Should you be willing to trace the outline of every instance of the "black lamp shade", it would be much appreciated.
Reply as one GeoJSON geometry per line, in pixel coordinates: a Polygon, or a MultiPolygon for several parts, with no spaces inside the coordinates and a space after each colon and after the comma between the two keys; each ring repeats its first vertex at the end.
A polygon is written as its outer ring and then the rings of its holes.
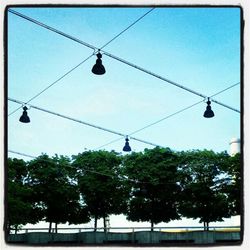
{"type": "Polygon", "coordinates": [[[26,109],[27,111],[27,107],[25,107],[27,106],[23,107],[23,113],[19,120],[20,122],[25,123],[29,123],[30,121],[30,117],[29,119],[26,109]]]}
{"type": "Polygon", "coordinates": [[[206,111],[205,111],[203,116],[206,118],[210,118],[214,117],[214,112],[212,110],[210,105],[211,103],[209,100],[207,103],[206,111]]]}
{"type": "Polygon", "coordinates": [[[132,151],[131,150],[131,148],[129,144],[129,140],[127,137],[125,140],[125,146],[123,147],[123,151],[128,152],[132,151]]]}
{"type": "Polygon", "coordinates": [[[105,74],[106,71],[105,70],[104,65],[103,67],[101,58],[102,56],[99,52],[97,55],[98,59],[96,60],[96,64],[94,65],[92,69],[92,73],[96,74],[97,75],[101,75],[105,74]]]}

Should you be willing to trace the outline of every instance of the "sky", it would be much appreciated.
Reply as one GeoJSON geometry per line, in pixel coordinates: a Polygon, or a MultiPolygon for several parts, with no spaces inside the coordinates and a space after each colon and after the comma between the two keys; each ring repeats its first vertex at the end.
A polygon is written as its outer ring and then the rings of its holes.
{"type": "MultiPolygon", "coordinates": [[[[107,73],[103,75],[94,75],[91,70],[97,59],[94,55],[35,99],[29,104],[45,109],[127,135],[161,119],[171,115],[199,101],[204,101],[185,111],[179,113],[133,135],[135,137],[177,151],[199,149],[208,149],[216,152],[229,151],[229,143],[232,137],[240,138],[241,132],[240,113],[212,102],[211,107],[215,114],[213,118],[204,118],[203,114],[206,108],[206,101],[201,97],[138,70],[103,54],[102,61],[107,73]]],[[[102,50],[208,97],[241,81],[240,42],[240,8],[176,8],[157,7],[109,44],[102,50]]],[[[7,16],[8,24],[8,61],[8,97],[25,102],[50,85],[92,54],[93,50],[8,12],[7,16]]],[[[18,121],[22,113],[22,108],[8,116],[8,150],[36,156],[45,153],[51,156],[56,154],[71,156],[87,150],[105,149],[121,152],[124,145],[124,137],[117,141],[106,146],[101,146],[121,137],[110,133],[71,121],[34,109],[27,104],[30,123],[25,124],[18,121]]],[[[16,8],[11,9],[94,46],[100,48],[150,10],[150,7],[116,8],[89,8],[85,7],[77,8],[16,8]]],[[[240,111],[242,84],[238,84],[213,98],[240,111]]],[[[138,152],[153,146],[130,139],[129,143],[133,151],[138,152]]],[[[8,115],[21,105],[8,100],[8,115]]],[[[8,156],[29,159],[9,152],[8,156]]]]}

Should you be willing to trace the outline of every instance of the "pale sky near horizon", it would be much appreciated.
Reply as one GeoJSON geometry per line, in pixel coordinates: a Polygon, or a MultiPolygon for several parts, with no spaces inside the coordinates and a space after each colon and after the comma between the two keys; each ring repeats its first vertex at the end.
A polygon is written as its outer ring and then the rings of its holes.
{"type": "MultiPolygon", "coordinates": [[[[103,49],[110,53],[207,96],[210,96],[232,85],[241,81],[240,44],[240,8],[156,8],[148,15],[103,49]]],[[[102,59],[107,74],[100,76],[93,75],[91,69],[96,60],[95,55],[56,84],[31,102],[31,104],[49,110],[125,134],[128,134],[149,124],[202,100],[202,98],[146,74],[104,55],[102,59]]],[[[91,54],[92,50],[8,12],[8,97],[25,102],[77,65],[91,54]]],[[[70,156],[82,152],[86,149],[93,150],[119,137],[115,135],[63,119],[31,108],[28,112],[31,121],[28,125],[18,122],[22,109],[8,117],[8,149],[35,156],[45,153],[52,155],[57,154],[70,156]]],[[[215,117],[208,119],[202,117],[207,105],[203,102],[194,107],[133,135],[144,140],[176,150],[209,149],[219,152],[229,150],[229,142],[232,137],[240,138],[240,114],[215,103],[211,104],[215,117]]],[[[95,46],[99,48],[149,10],[151,8],[11,8],[16,11],[95,46]]],[[[213,98],[240,111],[240,90],[243,85],[240,84],[213,98]]],[[[124,139],[120,140],[101,149],[121,151],[124,144],[124,139]]],[[[132,150],[137,151],[153,147],[130,139],[132,150]]],[[[8,101],[8,114],[21,105],[8,101]]],[[[9,152],[10,157],[21,157],[9,152]]]]}

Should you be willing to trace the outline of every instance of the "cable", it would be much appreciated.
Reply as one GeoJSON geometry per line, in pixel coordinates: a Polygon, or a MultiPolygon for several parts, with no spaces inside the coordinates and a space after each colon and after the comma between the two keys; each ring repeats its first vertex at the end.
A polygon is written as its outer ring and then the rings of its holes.
{"type": "Polygon", "coordinates": [[[223,90],[216,93],[210,96],[210,98],[218,95],[236,86],[240,84],[240,82],[236,83],[223,90]]]}
{"type": "MultiPolygon", "coordinates": [[[[98,48],[88,43],[84,42],[81,40],[65,33],[61,31],[36,20],[11,9],[7,10],[11,13],[16,15],[24,19],[42,27],[58,34],[67,38],[83,45],[94,50],[98,50],[98,48]]],[[[152,8],[142,16],[135,21],[125,29],[108,42],[104,44],[101,48],[103,48],[107,46],[109,44],[126,31],[138,22],[148,14],[156,8],[152,8]]]]}
{"type": "Polygon", "coordinates": [[[130,25],[122,31],[112,39],[101,47],[100,50],[102,49],[112,42],[122,34],[138,22],[151,12],[156,8],[154,7],[151,9],[143,15],[140,17],[130,25]]]}
{"type": "Polygon", "coordinates": [[[40,26],[46,29],[56,33],[67,38],[83,45],[94,50],[98,49],[98,48],[80,40],[63,32],[49,26],[43,23],[29,17],[11,9],[7,10],[11,13],[16,15],[24,19],[40,26]]]}
{"type": "MultiPolygon", "coordinates": [[[[204,102],[205,98],[204,100],[197,102],[178,111],[160,119],[155,122],[152,123],[127,135],[129,136],[139,132],[156,124],[162,122],[162,121],[167,119],[178,114],[183,112],[203,102],[204,102]]],[[[240,82],[239,82],[237,83],[236,83],[212,95],[211,97],[218,95],[240,84],[240,82]]],[[[122,139],[124,137],[120,137],[120,138],[113,140],[95,149],[96,150],[100,149],[101,148],[109,145],[122,139]]]]}
{"type": "MultiPolygon", "coordinates": [[[[146,126],[131,133],[128,135],[131,135],[141,131],[145,129],[161,122],[164,120],[165,120],[171,117],[187,110],[203,102],[204,102],[205,98],[204,100],[197,102],[178,111],[163,118],[146,126]]],[[[226,91],[234,87],[239,84],[241,83],[239,82],[237,83],[232,85],[223,90],[216,93],[211,96],[211,97],[214,96],[221,94],[221,93],[226,91]]]]}
{"type": "MultiPolygon", "coordinates": [[[[156,124],[173,116],[185,111],[185,110],[190,109],[190,108],[195,106],[203,102],[204,100],[197,102],[189,106],[178,111],[163,118],[144,127],[133,132],[127,135],[132,139],[132,138],[133,137],[129,136],[139,132],[156,124]]],[[[120,138],[113,140],[97,148],[94,149],[97,150],[101,148],[109,145],[122,139],[124,137],[120,137],[120,138]]]]}
{"type": "MultiPolygon", "coordinates": [[[[105,128],[83,121],[67,116],[51,111],[32,105],[28,105],[31,107],[38,110],[54,115],[76,122],[92,127],[101,130],[118,135],[125,137],[128,136],[125,134],[121,134],[123,133],[118,132],[105,128]]],[[[150,145],[155,146],[162,147],[162,146],[140,139],[133,137],[130,138],[140,142],[150,145]]],[[[12,98],[8,98],[9,101],[15,102],[20,104],[25,105],[25,103],[21,101],[12,98]]]]}
{"type": "Polygon", "coordinates": [[[37,157],[26,154],[15,151],[11,150],[8,150],[8,152],[16,154],[27,157],[31,158],[35,158],[37,157]]]}
{"type": "Polygon", "coordinates": [[[203,102],[204,100],[197,102],[191,105],[176,112],[165,117],[150,124],[142,128],[135,131],[128,135],[131,135],[139,132],[154,125],[159,123],[171,117],[187,110],[203,102]]]}
{"type": "MultiPolygon", "coordinates": [[[[156,185],[155,183],[149,182],[140,181],[128,178],[126,176],[118,175],[120,176],[115,176],[108,174],[92,170],[86,169],[83,168],[83,171],[89,172],[100,175],[105,176],[112,178],[118,177],[116,178],[127,181],[132,182],[139,184],[152,184],[156,185]]],[[[37,157],[23,153],[11,150],[8,150],[8,152],[16,154],[27,157],[34,159],[38,158],[37,157]]],[[[175,182],[167,182],[163,183],[157,183],[157,185],[175,184],[177,183],[175,182]]],[[[50,161],[45,159],[40,159],[44,162],[48,162],[52,163],[50,161]]],[[[74,167],[70,166],[70,168],[74,168],[75,169],[74,167]]]]}
{"type": "MultiPolygon", "coordinates": [[[[77,65],[67,72],[62,76],[55,81],[51,84],[45,88],[41,91],[26,102],[25,104],[27,104],[39,96],[44,92],[57,83],[69,74],[74,70],[77,68],[89,59],[95,54],[93,53],[77,65]]],[[[7,115],[10,116],[20,109],[22,107],[20,106],[9,114],[7,115]]]]}
{"type": "MultiPolygon", "coordinates": [[[[205,95],[197,92],[191,89],[177,83],[159,75],[152,72],[148,70],[136,65],[118,57],[111,54],[102,50],[103,54],[104,54],[114,59],[130,66],[141,71],[157,78],[164,81],[169,83],[175,86],[187,91],[203,98],[207,98],[209,97],[205,95]]],[[[220,102],[216,100],[211,98],[210,100],[218,104],[234,111],[240,113],[240,111],[226,104],[220,102]]]]}
{"type": "MultiPolygon", "coordinates": [[[[94,53],[85,59],[80,63],[73,68],[67,72],[61,77],[59,78],[55,81],[40,92],[27,101],[26,104],[30,102],[47,90],[62,79],[85,62],[92,57],[95,53],[94,53]]],[[[102,46],[101,49],[105,47],[116,39],[122,34],[138,22],[156,8],[152,8],[142,16],[135,21],[130,25],[118,34],[117,35],[102,46]]],[[[35,23],[36,24],[41,25],[43,24],[33,19],[27,17],[17,12],[10,9],[9,11],[12,13],[35,23]]],[[[21,108],[21,105],[20,107],[11,112],[8,116],[12,115],[13,114],[21,108]]],[[[44,28],[48,28],[53,31],[54,29],[49,27],[46,24],[44,28]]]]}
{"type": "MultiPolygon", "coordinates": [[[[152,76],[164,81],[175,86],[194,94],[203,98],[208,98],[208,97],[191,89],[186,87],[166,78],[161,76],[141,67],[136,65],[116,56],[109,53],[103,50],[101,50],[103,54],[104,54],[111,58],[121,62],[152,76]]],[[[72,40],[90,48],[95,50],[99,50],[98,48],[94,46],[84,42],[65,33],[51,27],[35,20],[24,15],[18,12],[12,10],[8,10],[12,13],[23,18],[36,24],[42,27],[52,31],[56,33],[72,40]]],[[[210,100],[222,106],[232,110],[236,112],[240,113],[240,111],[223,103],[222,103],[211,98],[210,100]]]]}
{"type": "MultiPolygon", "coordinates": [[[[8,152],[16,154],[27,157],[34,159],[38,158],[36,157],[28,154],[17,152],[18,151],[9,150],[8,151],[8,152]]],[[[84,171],[90,172],[94,172],[93,173],[107,176],[113,178],[114,176],[103,173],[98,172],[93,170],[88,170],[84,169],[84,171]]],[[[49,162],[48,160],[42,159],[43,162],[49,162]]],[[[72,166],[71,168],[73,168],[72,166]]]]}

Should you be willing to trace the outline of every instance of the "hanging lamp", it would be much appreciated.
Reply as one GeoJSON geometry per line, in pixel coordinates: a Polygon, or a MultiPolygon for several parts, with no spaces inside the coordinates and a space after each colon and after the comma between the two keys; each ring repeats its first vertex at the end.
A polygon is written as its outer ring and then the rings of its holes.
{"type": "Polygon", "coordinates": [[[125,140],[125,146],[123,147],[123,151],[128,152],[132,151],[131,150],[131,146],[130,148],[129,142],[128,135],[125,140]]]}
{"type": "Polygon", "coordinates": [[[96,63],[93,67],[92,69],[92,73],[96,74],[97,75],[102,75],[106,72],[101,60],[102,56],[100,52],[97,53],[97,58],[96,63]]]}
{"type": "Polygon", "coordinates": [[[212,110],[210,105],[211,103],[209,99],[208,97],[207,106],[203,116],[206,118],[210,118],[214,116],[214,112],[212,110]]]}
{"type": "Polygon", "coordinates": [[[20,118],[19,121],[23,123],[29,123],[30,122],[30,118],[28,116],[27,111],[28,109],[25,105],[23,108],[23,113],[20,118]]]}

